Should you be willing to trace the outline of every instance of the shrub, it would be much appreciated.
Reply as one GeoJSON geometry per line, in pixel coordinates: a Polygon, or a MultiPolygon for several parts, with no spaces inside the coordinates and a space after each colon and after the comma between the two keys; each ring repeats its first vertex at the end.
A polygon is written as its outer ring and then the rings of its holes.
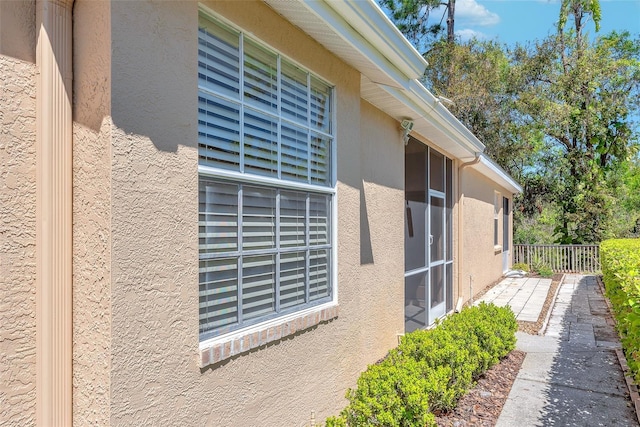
{"type": "Polygon", "coordinates": [[[636,382],[640,384],[640,239],[615,239],[602,242],[600,246],[601,262],[604,282],[607,296],[611,301],[617,322],[617,327],[628,363],[636,382]]]}
{"type": "Polygon", "coordinates": [[[515,347],[517,324],[513,312],[508,308],[483,303],[478,306],[466,308],[460,313],[447,318],[433,329],[415,331],[404,336],[399,346],[390,352],[387,358],[379,364],[369,366],[357,381],[357,389],[347,391],[348,406],[338,416],[327,420],[326,427],[395,426],[428,426],[435,425],[433,412],[451,410],[460,397],[466,393],[480,375],[507,354],[515,347]]]}
{"type": "Polygon", "coordinates": [[[553,275],[553,271],[549,266],[545,265],[540,265],[537,269],[537,273],[541,276],[547,278],[552,277],[553,275]]]}
{"type": "Polygon", "coordinates": [[[516,263],[512,265],[512,269],[515,270],[520,270],[526,272],[530,272],[530,269],[528,264],[524,263],[516,263]]]}

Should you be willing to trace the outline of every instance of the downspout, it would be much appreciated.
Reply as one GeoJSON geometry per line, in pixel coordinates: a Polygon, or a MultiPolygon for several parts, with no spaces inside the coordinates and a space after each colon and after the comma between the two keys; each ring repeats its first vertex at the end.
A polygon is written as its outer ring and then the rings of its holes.
{"type": "Polygon", "coordinates": [[[72,426],[72,14],[73,0],[38,0],[36,8],[37,40],[36,62],[37,68],[36,87],[36,426],[72,426]]]}
{"type": "MultiPolygon", "coordinates": [[[[468,162],[462,163],[458,169],[458,193],[459,197],[458,210],[458,234],[457,254],[458,278],[458,301],[456,305],[456,311],[460,310],[463,304],[462,293],[463,279],[462,275],[463,269],[463,258],[464,224],[463,216],[464,196],[462,189],[462,185],[463,169],[469,166],[472,166],[480,162],[481,157],[481,153],[475,153],[475,158],[468,162]]],[[[470,287],[470,300],[472,297],[472,291],[470,287]]]]}

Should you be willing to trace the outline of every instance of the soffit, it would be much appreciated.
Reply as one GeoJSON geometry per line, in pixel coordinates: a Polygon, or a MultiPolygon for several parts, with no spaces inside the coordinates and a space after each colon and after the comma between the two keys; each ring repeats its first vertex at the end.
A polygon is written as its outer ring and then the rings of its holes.
{"type": "MultiPolygon", "coordinates": [[[[320,1],[305,2],[301,1],[265,0],[268,5],[290,22],[317,41],[327,49],[373,81],[390,86],[399,86],[398,77],[402,75],[401,71],[373,47],[359,31],[349,24],[337,13],[320,1]],[[339,31],[336,27],[341,28],[345,31],[339,31]]],[[[404,80],[408,80],[405,76],[404,80]]]]}
{"type": "Polygon", "coordinates": [[[476,153],[483,150],[484,146],[472,147],[464,143],[464,137],[459,135],[449,127],[443,125],[443,121],[436,110],[440,107],[435,99],[431,102],[411,99],[410,95],[400,97],[397,95],[406,95],[394,89],[371,82],[366,76],[361,76],[361,97],[400,122],[405,119],[413,120],[414,125],[411,135],[422,142],[427,141],[435,147],[451,156],[464,162],[475,158],[476,153]]]}

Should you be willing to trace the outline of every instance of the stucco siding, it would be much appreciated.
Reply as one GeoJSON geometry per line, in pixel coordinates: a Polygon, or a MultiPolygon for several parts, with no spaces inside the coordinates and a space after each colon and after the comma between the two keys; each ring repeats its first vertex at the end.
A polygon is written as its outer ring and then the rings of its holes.
{"type": "Polygon", "coordinates": [[[35,168],[36,164],[35,141],[36,124],[35,83],[36,69],[35,64],[0,55],[0,123],[0,215],[0,409],[0,426],[29,426],[35,424],[35,398],[36,394],[35,379],[36,364],[35,303],[35,282],[36,266],[35,262],[36,192],[35,168]]]}
{"type": "Polygon", "coordinates": [[[111,311],[111,131],[112,126],[110,101],[111,83],[110,3],[87,0],[76,0],[74,7],[74,67],[73,186],[73,417],[75,425],[110,425],[111,311]]]}
{"type": "Polygon", "coordinates": [[[111,103],[113,122],[111,137],[111,334],[110,420],[113,425],[212,425],[219,426],[262,425],[266,426],[301,425],[315,412],[318,420],[337,413],[343,406],[345,389],[354,386],[359,373],[393,347],[402,328],[403,265],[402,261],[403,149],[394,121],[372,107],[360,104],[360,75],[262,3],[212,2],[206,6],[336,86],[338,285],[339,317],[271,344],[202,369],[198,366],[198,313],[197,56],[197,4],[190,2],[116,2],[111,5],[112,58],[111,69],[111,103]],[[374,263],[361,263],[361,200],[365,201],[374,263]],[[391,170],[384,169],[392,162],[397,166],[391,170]],[[364,134],[359,124],[370,126],[364,134]]]}
{"type": "Polygon", "coordinates": [[[36,0],[4,0],[0,2],[0,54],[8,56],[28,62],[35,63],[36,51],[36,0]]]}
{"type": "Polygon", "coordinates": [[[201,425],[204,416],[198,409],[199,401],[206,401],[205,394],[194,394],[199,371],[197,363],[198,335],[198,241],[197,126],[197,4],[193,2],[113,2],[111,7],[112,60],[111,65],[111,86],[113,126],[111,136],[111,311],[112,316],[111,381],[111,425],[201,425]]]}
{"type": "Polygon", "coordinates": [[[398,334],[404,332],[404,146],[399,129],[399,123],[363,100],[361,108],[361,163],[362,185],[360,203],[360,256],[361,264],[359,276],[363,285],[361,305],[366,308],[359,322],[365,335],[365,346],[366,352],[377,358],[383,357],[389,349],[398,344],[398,334]]]}
{"type": "Polygon", "coordinates": [[[494,195],[496,191],[500,193],[500,208],[498,234],[498,243],[502,245],[502,196],[511,199],[512,195],[507,191],[471,168],[465,168],[462,173],[461,190],[463,197],[462,241],[463,247],[463,267],[461,273],[461,295],[466,302],[469,298],[471,288],[474,296],[501,277],[503,272],[502,265],[503,254],[501,248],[494,248],[494,195]]]}

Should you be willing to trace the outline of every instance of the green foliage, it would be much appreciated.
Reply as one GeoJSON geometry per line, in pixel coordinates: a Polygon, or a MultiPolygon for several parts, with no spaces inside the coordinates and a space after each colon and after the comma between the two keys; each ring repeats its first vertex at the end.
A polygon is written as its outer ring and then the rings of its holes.
{"type": "Polygon", "coordinates": [[[600,249],[603,278],[607,295],[612,304],[623,348],[630,368],[634,376],[636,383],[640,383],[640,239],[617,239],[602,242],[600,249]]]}
{"type": "Polygon", "coordinates": [[[545,265],[542,265],[537,268],[537,272],[540,276],[545,278],[549,278],[553,276],[553,271],[550,267],[545,265]]]}
{"type": "Polygon", "coordinates": [[[431,0],[378,0],[403,33],[416,45],[429,64],[423,82],[433,93],[451,99],[450,111],[486,145],[485,151],[523,186],[523,193],[516,198],[514,205],[514,243],[571,244],[599,243],[606,238],[640,236],[640,178],[638,154],[640,104],[640,40],[626,32],[589,37],[587,30],[593,22],[597,33],[602,17],[599,0],[564,0],[558,4],[558,17],[553,34],[544,39],[508,48],[496,41],[471,40],[463,42],[446,38],[434,14],[439,2],[431,0]]]}
{"type": "Polygon", "coordinates": [[[385,9],[398,28],[405,36],[420,52],[424,52],[435,39],[443,32],[444,28],[440,21],[440,16],[435,19],[430,19],[432,12],[441,6],[441,0],[379,0],[380,5],[385,9]]]}
{"type": "Polygon", "coordinates": [[[530,272],[530,268],[528,264],[524,263],[515,263],[512,265],[512,269],[514,270],[518,270],[526,272],[530,272]]]}
{"type": "Polygon", "coordinates": [[[369,366],[358,380],[356,389],[348,391],[346,396],[350,403],[339,416],[327,420],[327,427],[394,426],[435,426],[434,411],[445,411],[453,409],[459,398],[467,392],[477,378],[514,348],[517,325],[513,312],[509,308],[483,304],[478,306],[466,308],[459,314],[448,317],[433,329],[415,331],[404,336],[399,346],[390,352],[389,356],[379,364],[369,366]]]}

